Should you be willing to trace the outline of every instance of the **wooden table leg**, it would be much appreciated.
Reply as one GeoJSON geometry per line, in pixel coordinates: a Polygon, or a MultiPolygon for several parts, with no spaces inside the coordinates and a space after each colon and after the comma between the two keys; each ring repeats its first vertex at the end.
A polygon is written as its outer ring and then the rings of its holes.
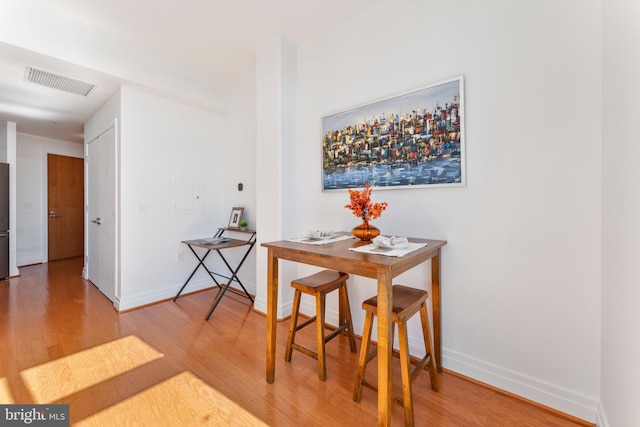
{"type": "Polygon", "coordinates": [[[438,372],[442,372],[441,336],[441,326],[440,293],[440,269],[441,265],[440,256],[440,249],[438,252],[431,260],[432,284],[431,294],[432,306],[433,324],[434,346],[435,360],[438,372]]]}
{"type": "Polygon", "coordinates": [[[378,365],[378,426],[391,426],[392,381],[392,374],[391,367],[393,344],[391,339],[392,335],[392,279],[389,270],[378,270],[378,293],[377,304],[378,326],[378,347],[377,351],[378,365]]]}
{"type": "Polygon", "coordinates": [[[267,283],[267,320],[266,343],[266,377],[268,383],[273,383],[275,379],[275,369],[276,337],[277,315],[278,291],[278,258],[274,258],[271,247],[268,250],[267,283]]]}

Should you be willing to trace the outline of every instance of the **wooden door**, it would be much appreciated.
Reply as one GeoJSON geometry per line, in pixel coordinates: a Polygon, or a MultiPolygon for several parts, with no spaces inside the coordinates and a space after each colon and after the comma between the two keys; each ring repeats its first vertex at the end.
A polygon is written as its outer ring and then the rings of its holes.
{"type": "Polygon", "coordinates": [[[49,154],[47,158],[48,182],[48,260],[53,261],[68,258],[82,256],[84,248],[84,160],[80,158],[49,154]]]}

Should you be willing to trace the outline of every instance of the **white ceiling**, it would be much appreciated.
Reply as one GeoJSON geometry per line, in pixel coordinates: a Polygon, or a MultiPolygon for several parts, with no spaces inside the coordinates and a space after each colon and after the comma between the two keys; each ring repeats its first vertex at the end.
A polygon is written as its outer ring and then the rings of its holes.
{"type": "MultiPolygon", "coordinates": [[[[124,41],[130,40],[156,53],[198,69],[216,79],[228,79],[255,68],[255,50],[264,41],[277,35],[298,43],[330,28],[381,0],[108,0],[46,0],[46,7],[54,9],[82,27],[95,30],[96,36],[111,34],[124,41]]],[[[98,70],[92,70],[5,43],[0,38],[0,122],[12,121],[17,123],[18,132],[77,142],[83,142],[83,124],[124,81],[98,70]],[[22,81],[26,65],[96,84],[96,90],[86,98],[22,81]]],[[[41,0],[2,0],[24,8],[25,2],[36,8],[41,0]]]]}

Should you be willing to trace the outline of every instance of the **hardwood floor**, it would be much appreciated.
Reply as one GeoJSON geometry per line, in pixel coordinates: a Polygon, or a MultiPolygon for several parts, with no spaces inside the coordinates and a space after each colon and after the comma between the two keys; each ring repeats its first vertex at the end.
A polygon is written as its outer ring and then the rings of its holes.
{"type": "MultiPolygon", "coordinates": [[[[142,416],[138,425],[185,425],[186,405],[175,403],[181,398],[190,402],[210,395],[209,405],[199,403],[199,412],[212,412],[192,425],[247,425],[247,418],[272,426],[377,426],[376,394],[366,388],[360,404],[351,400],[358,354],[350,352],[347,338],[342,336],[327,344],[327,381],[318,380],[316,361],[295,351],[291,363],[283,362],[288,322],[279,322],[276,381],[268,385],[265,379],[265,317],[253,311],[247,300],[231,295],[224,298],[209,321],[203,320],[217,291],[211,290],[181,297],[176,303],[169,301],[120,314],[116,313],[111,303],[90,283],[81,279],[82,261],[78,258],[21,268],[21,276],[0,284],[0,403],[69,403],[71,424],[94,425],[131,425],[135,421],[129,417],[142,416]],[[184,387],[195,382],[206,392],[184,387]],[[160,421],[149,421],[152,413],[161,413],[160,421]],[[60,384],[56,392],[56,383],[79,382],[77,387],[60,384]]],[[[430,390],[429,375],[421,375],[414,385],[415,418],[417,426],[573,426],[590,424],[531,404],[445,371],[441,376],[440,392],[430,390]]],[[[315,343],[314,328],[306,328],[299,332],[300,340],[315,343]]],[[[402,425],[403,413],[400,405],[393,405],[393,425],[402,425]]],[[[367,374],[375,379],[375,363],[371,363],[367,374]]],[[[394,384],[400,384],[399,371],[394,377],[394,384]]]]}

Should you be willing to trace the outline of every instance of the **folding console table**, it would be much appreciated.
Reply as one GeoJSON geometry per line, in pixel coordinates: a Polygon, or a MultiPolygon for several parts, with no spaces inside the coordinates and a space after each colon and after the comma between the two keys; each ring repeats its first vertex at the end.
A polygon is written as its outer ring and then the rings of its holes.
{"type": "Polygon", "coordinates": [[[248,299],[253,303],[255,301],[237,276],[239,271],[256,242],[256,230],[240,230],[224,228],[219,228],[214,237],[184,241],[180,242],[187,245],[198,261],[198,264],[172,301],[176,301],[196,272],[201,267],[205,270],[220,290],[212,306],[205,319],[209,320],[213,312],[226,292],[229,291],[248,299]],[[211,251],[216,251],[232,275],[228,276],[214,272],[208,269],[204,262],[211,251]],[[223,255],[222,250],[232,248],[237,248],[246,246],[246,250],[239,264],[234,269],[223,255]],[[247,233],[249,236],[248,240],[229,238],[224,235],[229,231],[243,233],[247,233]],[[230,287],[232,282],[238,283],[242,289],[243,292],[230,287]],[[201,257],[194,248],[201,248],[207,250],[201,257]],[[222,280],[216,278],[226,279],[226,283],[222,280]]]}

